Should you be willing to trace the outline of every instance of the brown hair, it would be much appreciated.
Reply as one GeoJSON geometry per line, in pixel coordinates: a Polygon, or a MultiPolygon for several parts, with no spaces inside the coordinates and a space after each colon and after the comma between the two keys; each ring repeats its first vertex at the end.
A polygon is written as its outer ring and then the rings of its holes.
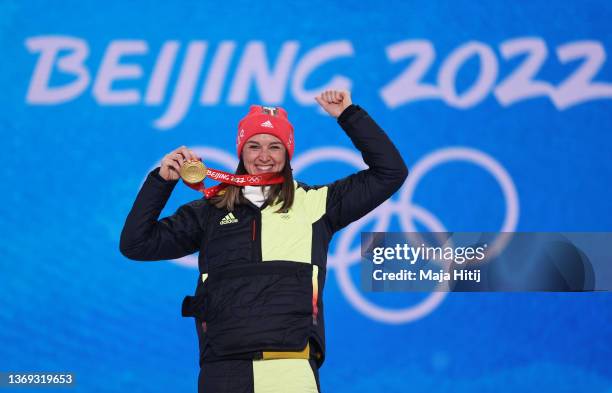
{"type": "MultiPolygon", "coordinates": [[[[286,151],[286,159],[284,167],[280,174],[285,178],[283,183],[271,185],[265,203],[271,206],[283,203],[275,213],[287,213],[293,204],[294,198],[294,188],[292,170],[288,153],[286,151]]],[[[248,203],[246,199],[242,194],[240,186],[228,185],[223,192],[211,198],[211,203],[217,208],[233,211],[236,205],[248,203]]],[[[247,174],[242,157],[234,174],[240,175],[247,174]]]]}

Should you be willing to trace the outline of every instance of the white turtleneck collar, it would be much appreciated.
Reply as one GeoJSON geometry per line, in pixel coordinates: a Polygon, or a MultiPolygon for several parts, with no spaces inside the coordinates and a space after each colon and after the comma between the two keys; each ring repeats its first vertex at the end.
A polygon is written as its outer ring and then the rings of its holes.
{"type": "Polygon", "coordinates": [[[250,186],[246,185],[242,189],[243,196],[253,203],[256,206],[260,207],[264,204],[269,190],[269,186],[250,186]]]}

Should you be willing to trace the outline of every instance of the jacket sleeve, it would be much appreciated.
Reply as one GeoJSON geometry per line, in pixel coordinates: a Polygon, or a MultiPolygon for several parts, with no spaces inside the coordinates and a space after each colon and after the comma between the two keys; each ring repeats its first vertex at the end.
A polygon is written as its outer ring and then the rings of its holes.
{"type": "Polygon", "coordinates": [[[368,168],[337,181],[329,185],[326,203],[326,215],[332,230],[336,231],[367,214],[393,195],[403,184],[408,174],[408,170],[398,150],[384,132],[368,114],[368,113],[357,105],[351,105],[342,112],[337,121],[351,139],[354,145],[361,153],[368,168]]]}
{"type": "Polygon", "coordinates": [[[178,181],[168,181],[159,176],[159,167],[149,173],[128,215],[121,234],[120,243],[120,252],[129,259],[142,261],[165,260],[179,258],[193,253],[199,250],[204,234],[203,230],[205,217],[208,210],[206,200],[202,198],[183,205],[171,216],[158,220],[159,216],[178,181]]]}

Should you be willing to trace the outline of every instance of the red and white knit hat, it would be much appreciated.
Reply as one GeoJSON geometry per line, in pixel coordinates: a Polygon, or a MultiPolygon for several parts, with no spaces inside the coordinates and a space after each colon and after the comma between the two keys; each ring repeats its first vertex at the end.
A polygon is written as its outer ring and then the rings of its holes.
{"type": "Polygon", "coordinates": [[[240,158],[244,144],[253,136],[257,134],[270,134],[276,136],[285,146],[289,155],[289,159],[291,159],[294,151],[294,129],[287,116],[287,112],[282,107],[271,107],[256,105],[251,105],[248,114],[239,122],[237,139],[236,144],[238,157],[240,158]]]}

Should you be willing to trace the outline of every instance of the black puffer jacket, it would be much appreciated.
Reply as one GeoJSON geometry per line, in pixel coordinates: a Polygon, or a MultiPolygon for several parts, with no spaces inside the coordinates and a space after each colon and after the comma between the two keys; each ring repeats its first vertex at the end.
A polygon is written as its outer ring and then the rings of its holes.
{"type": "Polygon", "coordinates": [[[359,150],[369,168],[328,185],[311,187],[295,181],[295,202],[288,213],[276,213],[279,207],[263,205],[260,209],[250,203],[238,205],[233,212],[216,208],[203,198],[183,205],[172,216],[157,220],[177,181],[166,181],[159,176],[159,167],[149,174],[127,218],[121,236],[120,249],[123,255],[133,260],[163,260],[179,258],[199,251],[199,276],[195,296],[188,296],[183,303],[183,316],[195,316],[200,345],[200,361],[224,359],[252,359],[260,357],[263,351],[300,351],[310,341],[320,355],[319,363],[324,362],[325,346],[322,292],[325,280],[328,246],[334,233],[377,207],[401,187],[407,175],[407,169],[398,151],[387,136],[360,106],[351,105],[338,117],[338,122],[359,150]]]}

